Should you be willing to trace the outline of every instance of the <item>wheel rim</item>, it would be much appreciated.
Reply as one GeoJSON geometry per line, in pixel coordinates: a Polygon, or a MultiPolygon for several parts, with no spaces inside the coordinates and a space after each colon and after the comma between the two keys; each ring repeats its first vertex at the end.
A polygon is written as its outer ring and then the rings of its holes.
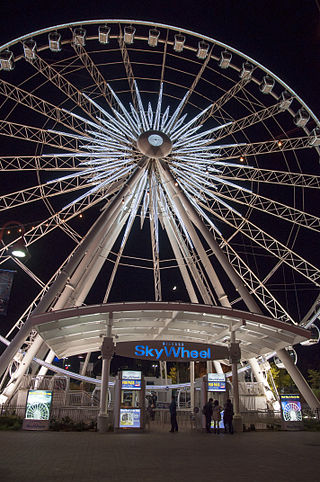
{"type": "MultiPolygon", "coordinates": [[[[88,228],[79,226],[79,215],[85,216],[89,227],[103,206],[127,179],[146,153],[136,149],[136,138],[150,129],[167,135],[174,146],[163,158],[178,186],[193,204],[248,289],[256,295],[260,307],[275,318],[299,323],[305,307],[299,298],[299,285],[316,297],[319,281],[319,272],[315,265],[316,256],[303,248],[304,243],[313,243],[319,231],[319,222],[313,202],[319,178],[317,119],[299,97],[275,75],[245,55],[215,40],[173,27],[137,22],[107,20],[81,23],[87,34],[84,47],[79,22],[38,31],[5,45],[0,51],[10,50],[15,56],[15,70],[7,72],[8,62],[1,72],[1,102],[2,136],[7,142],[2,163],[2,176],[8,184],[13,184],[23,165],[24,178],[19,193],[2,196],[2,207],[6,220],[19,217],[27,227],[25,238],[28,245],[52,242],[58,231],[64,233],[67,252],[72,252],[88,228]],[[102,181],[97,182],[101,157],[97,155],[98,146],[113,150],[110,135],[104,144],[96,114],[104,117],[118,146],[104,166],[102,181]],[[61,50],[53,53],[48,46],[48,34],[61,33],[61,50]],[[106,24],[110,27],[108,44],[99,43],[97,27],[106,24]],[[234,55],[228,68],[220,68],[225,49],[234,55]],[[82,160],[75,152],[96,158],[96,164],[79,165],[82,160]],[[253,65],[253,72],[240,77],[245,61],[253,65]],[[83,149],[84,137],[94,141],[95,150],[83,149]],[[184,128],[197,126],[198,121],[204,125],[188,137],[184,128]],[[152,45],[150,29],[160,32],[156,45],[152,45]],[[30,60],[25,62],[21,41],[25,43],[30,60]],[[283,290],[286,282],[295,286],[293,292],[283,290]],[[270,78],[276,82],[269,93],[260,92],[270,88],[270,78]],[[119,112],[128,124],[118,121],[115,112],[119,112]],[[33,59],[31,38],[37,43],[33,59]],[[130,102],[136,105],[136,118],[130,107],[130,102]],[[309,115],[309,121],[304,125],[304,110],[309,115]],[[118,169],[112,183],[110,178],[114,169],[118,169]],[[286,108],[282,94],[288,92],[286,108]],[[32,213],[32,206],[36,206],[37,220],[32,213]],[[168,105],[171,110],[163,123],[168,105]],[[123,130],[119,137],[119,124],[123,130]]],[[[136,213],[138,218],[152,220],[148,260],[141,260],[139,254],[123,258],[120,241],[109,254],[113,264],[138,266],[155,272],[153,296],[158,299],[174,296],[162,288],[167,282],[171,264],[176,268],[179,262],[159,253],[158,220],[169,207],[169,194],[158,181],[158,172],[149,161],[145,167],[147,179],[141,182],[141,195],[136,213]]],[[[42,280],[49,287],[66,255],[61,254],[52,272],[37,272],[40,266],[35,266],[33,278],[42,280]]],[[[197,271],[208,297],[204,302],[216,304],[216,297],[203,270],[197,271]]],[[[227,280],[226,289],[232,306],[242,306],[236,292],[227,280]]],[[[128,196],[123,202],[123,212],[132,210],[133,197],[128,196]]],[[[180,230],[192,252],[187,230],[182,221],[180,230]]],[[[45,291],[41,290],[22,318],[27,315],[45,291]]],[[[105,293],[104,302],[112,297],[110,284],[105,293]]],[[[1,262],[7,262],[7,253],[3,247],[1,262]]],[[[179,218],[178,214],[171,209],[169,217],[179,218]]],[[[215,264],[210,248],[206,248],[211,260],[215,264]]],[[[197,261],[194,257],[190,263],[196,265],[197,261]]]]}

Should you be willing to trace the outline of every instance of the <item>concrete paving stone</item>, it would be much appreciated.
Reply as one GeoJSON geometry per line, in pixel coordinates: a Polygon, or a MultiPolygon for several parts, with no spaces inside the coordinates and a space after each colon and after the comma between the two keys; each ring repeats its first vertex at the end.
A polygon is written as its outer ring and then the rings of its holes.
{"type": "Polygon", "coordinates": [[[317,480],[320,468],[319,460],[320,432],[253,432],[230,435],[225,433],[219,435],[195,432],[173,433],[113,433],[101,434],[93,432],[2,432],[0,434],[0,482],[88,482],[93,481],[134,482],[198,482],[216,480],[220,482],[240,481],[265,482],[297,482],[303,480],[317,480]]]}

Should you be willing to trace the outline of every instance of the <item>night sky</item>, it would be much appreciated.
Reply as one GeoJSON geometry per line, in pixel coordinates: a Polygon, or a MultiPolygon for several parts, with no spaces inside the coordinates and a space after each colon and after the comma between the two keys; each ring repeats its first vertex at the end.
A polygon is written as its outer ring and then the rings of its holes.
{"type": "MultiPolygon", "coordinates": [[[[53,2],[36,1],[30,2],[11,0],[0,7],[0,40],[1,44],[35,30],[73,21],[114,18],[152,21],[182,27],[217,39],[244,53],[268,68],[290,86],[314,112],[316,116],[320,117],[320,98],[319,94],[320,76],[320,27],[319,2],[311,0],[273,0],[243,1],[233,0],[207,1],[203,0],[169,1],[93,1],[73,0],[65,1],[57,0],[53,2]]],[[[312,366],[320,368],[319,346],[299,350],[299,365],[304,370],[312,366]]],[[[5,335],[16,308],[10,304],[8,316],[0,319],[0,333],[5,335]]]]}

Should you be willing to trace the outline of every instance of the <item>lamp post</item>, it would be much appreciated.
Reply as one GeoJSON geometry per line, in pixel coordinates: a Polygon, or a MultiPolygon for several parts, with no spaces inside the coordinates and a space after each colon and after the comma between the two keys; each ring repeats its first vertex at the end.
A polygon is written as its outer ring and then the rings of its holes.
{"type": "Polygon", "coordinates": [[[25,260],[29,259],[30,255],[26,245],[24,237],[25,231],[24,225],[19,221],[7,221],[2,227],[0,231],[0,240],[4,245],[3,238],[4,234],[7,227],[15,225],[19,226],[21,230],[21,237],[19,238],[8,248],[10,256],[16,257],[25,260]]]}

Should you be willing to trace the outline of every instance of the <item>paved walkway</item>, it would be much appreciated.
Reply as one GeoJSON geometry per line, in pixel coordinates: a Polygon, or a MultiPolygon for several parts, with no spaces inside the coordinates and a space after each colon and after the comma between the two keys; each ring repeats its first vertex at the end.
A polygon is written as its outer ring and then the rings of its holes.
{"type": "Polygon", "coordinates": [[[100,434],[92,432],[7,432],[1,431],[0,436],[0,482],[49,482],[53,481],[68,482],[112,481],[117,482],[156,482],[160,481],[177,482],[227,481],[266,482],[289,482],[317,480],[320,468],[320,432],[252,432],[232,435],[222,434],[218,435],[202,433],[116,433],[100,434]]]}

